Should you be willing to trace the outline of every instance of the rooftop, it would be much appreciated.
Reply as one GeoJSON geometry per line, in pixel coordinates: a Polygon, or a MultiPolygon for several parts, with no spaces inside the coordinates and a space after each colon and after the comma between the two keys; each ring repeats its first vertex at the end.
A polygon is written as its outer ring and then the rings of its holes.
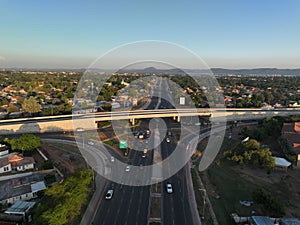
{"type": "MultiPolygon", "coordinates": [[[[27,193],[31,193],[34,189],[34,191],[39,190],[43,190],[35,187],[37,186],[33,186],[31,185],[36,183],[43,182],[44,182],[43,176],[38,173],[27,176],[18,178],[16,178],[0,182],[0,191],[1,189],[0,196],[0,201],[8,199],[13,197],[22,195],[27,193]]],[[[38,184],[37,187],[42,187],[41,184],[38,184]]]]}
{"type": "Polygon", "coordinates": [[[10,214],[18,214],[23,215],[31,209],[35,204],[35,202],[18,201],[16,201],[13,205],[6,210],[5,213],[10,214]]]}
{"type": "Polygon", "coordinates": [[[274,225],[274,224],[270,218],[269,217],[259,216],[252,216],[251,218],[254,223],[252,224],[257,225],[274,225]]]}
{"type": "Polygon", "coordinates": [[[300,153],[300,122],[296,122],[294,123],[284,123],[282,129],[282,133],[283,135],[294,148],[296,152],[300,153]]]}

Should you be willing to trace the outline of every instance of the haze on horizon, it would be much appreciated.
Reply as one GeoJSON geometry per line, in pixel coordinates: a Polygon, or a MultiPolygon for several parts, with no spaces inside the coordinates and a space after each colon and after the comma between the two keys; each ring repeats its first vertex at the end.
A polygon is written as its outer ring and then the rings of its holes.
{"type": "MultiPolygon", "coordinates": [[[[90,1],[68,0],[62,1],[54,0],[50,2],[29,0],[25,2],[19,0],[13,1],[5,0],[0,3],[3,10],[0,16],[0,33],[1,37],[0,48],[0,68],[86,68],[97,58],[111,49],[123,44],[143,40],[158,40],[167,41],[181,45],[192,51],[202,58],[211,68],[243,69],[252,68],[300,68],[300,13],[300,2],[295,0],[277,1],[268,0],[264,1],[255,0],[202,1],[181,2],[177,1],[127,1],[90,1]]],[[[193,69],[193,65],[189,65],[189,69],[193,69]]]]}

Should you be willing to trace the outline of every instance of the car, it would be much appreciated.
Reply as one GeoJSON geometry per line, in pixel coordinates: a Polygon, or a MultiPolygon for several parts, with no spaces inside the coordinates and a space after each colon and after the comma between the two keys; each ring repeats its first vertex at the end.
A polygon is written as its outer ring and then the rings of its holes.
{"type": "Polygon", "coordinates": [[[171,136],[172,134],[173,133],[169,130],[167,133],[168,136],[171,136]]]}
{"type": "Polygon", "coordinates": [[[128,172],[130,171],[130,166],[128,166],[130,165],[126,166],[125,171],[128,172]]]}
{"type": "Polygon", "coordinates": [[[173,191],[172,186],[169,182],[167,185],[167,193],[172,193],[173,191]]]}
{"type": "Polygon", "coordinates": [[[113,162],[115,161],[114,157],[112,156],[111,155],[110,161],[113,162]]]}
{"type": "Polygon", "coordinates": [[[90,145],[94,145],[94,142],[90,141],[88,141],[89,146],[90,145]]]}
{"type": "Polygon", "coordinates": [[[113,194],[113,190],[111,189],[109,189],[106,194],[105,197],[105,199],[112,199],[113,194]]]}
{"type": "Polygon", "coordinates": [[[240,201],[240,204],[244,206],[249,207],[253,204],[253,201],[240,201]]]}
{"type": "Polygon", "coordinates": [[[76,131],[79,132],[83,132],[84,130],[84,128],[77,128],[76,131]]]}
{"type": "Polygon", "coordinates": [[[168,138],[166,138],[166,142],[168,142],[169,144],[170,140],[169,138],[168,138]]]}

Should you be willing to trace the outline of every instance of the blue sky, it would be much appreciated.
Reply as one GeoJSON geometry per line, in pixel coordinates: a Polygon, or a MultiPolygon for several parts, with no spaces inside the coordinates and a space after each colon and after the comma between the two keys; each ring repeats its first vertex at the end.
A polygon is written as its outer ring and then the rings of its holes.
{"type": "Polygon", "coordinates": [[[78,68],[88,66],[94,59],[115,47],[130,42],[144,40],[161,40],[177,43],[195,52],[211,67],[236,68],[271,67],[286,68],[300,68],[300,1],[294,0],[275,1],[271,0],[229,0],[183,1],[153,0],[149,1],[139,0],[99,1],[57,0],[47,1],[25,0],[1,0],[0,5],[0,67],[44,67],[59,68],[63,67],[78,68]]]}

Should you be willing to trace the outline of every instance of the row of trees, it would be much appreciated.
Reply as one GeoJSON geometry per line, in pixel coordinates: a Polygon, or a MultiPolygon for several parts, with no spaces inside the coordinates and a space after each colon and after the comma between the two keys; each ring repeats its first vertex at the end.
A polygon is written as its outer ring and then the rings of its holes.
{"type": "MultiPolygon", "coordinates": [[[[299,101],[300,94],[297,89],[300,85],[300,77],[295,76],[293,77],[282,77],[260,76],[218,76],[217,80],[223,91],[223,95],[232,97],[233,103],[231,107],[242,108],[246,108],[253,107],[257,108],[262,107],[263,103],[267,103],[273,105],[276,103],[280,103],[284,106],[288,106],[291,102],[295,102],[299,101]]],[[[208,101],[213,101],[213,96],[211,96],[216,90],[202,90],[198,83],[189,76],[185,75],[171,76],[171,80],[180,86],[185,90],[190,89],[193,91],[190,95],[195,105],[199,106],[208,101]]],[[[206,88],[210,88],[211,84],[205,84],[205,79],[201,78],[200,85],[206,88]]]]}
{"type": "Polygon", "coordinates": [[[280,103],[286,106],[292,101],[299,101],[299,94],[297,91],[300,84],[300,77],[298,76],[285,77],[261,76],[219,76],[217,79],[220,85],[224,90],[224,95],[232,96],[239,99],[236,106],[239,107],[261,107],[262,103],[266,102],[272,105],[276,103],[280,103]],[[239,98],[240,97],[245,94],[249,94],[248,90],[253,89],[257,89],[252,93],[252,97],[248,99],[246,98],[239,98]],[[239,89],[239,93],[233,92],[231,91],[235,89],[239,89]]]}
{"type": "Polygon", "coordinates": [[[258,127],[253,129],[249,127],[244,127],[240,133],[246,137],[249,137],[256,140],[261,141],[265,139],[266,137],[271,136],[275,138],[279,138],[277,137],[281,136],[281,129],[282,125],[285,120],[284,118],[280,117],[267,117],[260,121],[259,122],[258,127]]]}
{"type": "Polygon", "coordinates": [[[85,169],[80,169],[82,170],[78,170],[68,178],[61,184],[57,183],[52,186],[45,191],[45,196],[42,202],[38,206],[33,216],[34,224],[39,225],[39,224],[48,225],[62,225],[66,224],[71,220],[80,214],[82,205],[86,203],[88,194],[90,191],[90,184],[93,179],[93,171],[85,169]]]}
{"type": "Polygon", "coordinates": [[[239,165],[250,164],[258,165],[265,168],[273,168],[275,165],[275,160],[273,156],[272,158],[272,153],[269,148],[263,148],[257,140],[251,139],[250,140],[244,143],[239,144],[234,150],[230,151],[226,151],[224,154],[227,158],[229,160],[238,163],[239,165]]]}
{"type": "Polygon", "coordinates": [[[35,150],[35,149],[40,147],[42,143],[40,137],[37,136],[33,134],[24,134],[17,138],[10,139],[6,138],[4,139],[4,143],[5,143],[9,145],[12,151],[28,152],[35,150]]]}

